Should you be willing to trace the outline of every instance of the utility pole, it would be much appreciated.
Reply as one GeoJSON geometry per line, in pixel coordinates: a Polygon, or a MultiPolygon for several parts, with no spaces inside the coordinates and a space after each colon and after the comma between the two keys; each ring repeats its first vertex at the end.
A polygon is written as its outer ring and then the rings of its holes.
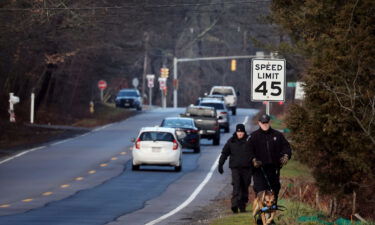
{"type": "Polygon", "coordinates": [[[144,62],[143,68],[142,81],[142,88],[141,93],[143,98],[145,94],[146,76],[147,72],[148,56],[148,46],[149,36],[147,32],[144,32],[145,51],[144,62]]]}

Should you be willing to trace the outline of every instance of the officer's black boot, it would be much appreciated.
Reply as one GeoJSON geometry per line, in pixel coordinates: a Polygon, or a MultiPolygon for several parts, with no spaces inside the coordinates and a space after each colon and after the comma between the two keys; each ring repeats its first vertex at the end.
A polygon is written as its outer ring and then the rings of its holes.
{"type": "Polygon", "coordinates": [[[234,206],[232,207],[231,208],[232,212],[236,214],[237,212],[238,214],[238,207],[234,206]]]}

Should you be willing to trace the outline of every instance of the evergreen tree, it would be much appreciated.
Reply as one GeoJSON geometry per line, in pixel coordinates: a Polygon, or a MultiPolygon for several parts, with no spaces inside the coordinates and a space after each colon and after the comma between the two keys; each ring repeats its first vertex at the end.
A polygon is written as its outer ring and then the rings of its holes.
{"type": "Polygon", "coordinates": [[[305,83],[305,91],[306,95],[302,106],[294,105],[290,107],[287,123],[292,130],[291,136],[299,159],[305,162],[313,168],[313,173],[322,192],[340,195],[350,194],[354,191],[360,192],[361,204],[366,205],[373,199],[375,156],[375,62],[374,58],[375,50],[375,4],[373,0],[330,1],[322,0],[275,0],[272,4],[272,21],[279,23],[287,33],[291,35],[295,47],[304,57],[305,71],[300,76],[305,83]],[[369,198],[366,193],[372,194],[369,198]]]}

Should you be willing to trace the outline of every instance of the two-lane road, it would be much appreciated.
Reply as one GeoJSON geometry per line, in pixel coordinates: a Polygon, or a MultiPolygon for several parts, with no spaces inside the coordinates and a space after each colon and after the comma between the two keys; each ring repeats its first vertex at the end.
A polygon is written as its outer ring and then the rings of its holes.
{"type": "MultiPolygon", "coordinates": [[[[0,162],[0,178],[2,182],[0,189],[0,223],[9,225],[18,224],[22,225],[29,224],[91,224],[166,224],[170,221],[177,221],[184,214],[206,204],[208,200],[214,198],[224,185],[230,181],[228,177],[229,171],[223,177],[213,171],[222,146],[231,134],[222,133],[221,146],[212,146],[210,141],[202,140],[202,150],[200,154],[194,154],[187,151],[183,155],[183,165],[182,172],[176,173],[172,168],[162,167],[145,167],[140,171],[131,171],[131,153],[129,149],[131,137],[135,137],[141,127],[159,125],[163,117],[179,115],[184,109],[165,109],[145,112],[121,122],[109,125],[75,138],[62,141],[45,146],[10,160],[0,162]]],[[[232,130],[236,123],[243,123],[246,117],[250,118],[257,112],[253,110],[239,110],[237,116],[231,117],[232,130]]]]}

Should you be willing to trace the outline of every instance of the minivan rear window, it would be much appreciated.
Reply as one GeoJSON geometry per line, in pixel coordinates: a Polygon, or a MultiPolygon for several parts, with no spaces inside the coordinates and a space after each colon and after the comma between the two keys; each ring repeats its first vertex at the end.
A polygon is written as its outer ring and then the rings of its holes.
{"type": "Polygon", "coordinates": [[[174,137],[171,133],[165,132],[143,132],[140,136],[140,140],[143,141],[165,141],[172,142],[174,141],[174,137]]]}

